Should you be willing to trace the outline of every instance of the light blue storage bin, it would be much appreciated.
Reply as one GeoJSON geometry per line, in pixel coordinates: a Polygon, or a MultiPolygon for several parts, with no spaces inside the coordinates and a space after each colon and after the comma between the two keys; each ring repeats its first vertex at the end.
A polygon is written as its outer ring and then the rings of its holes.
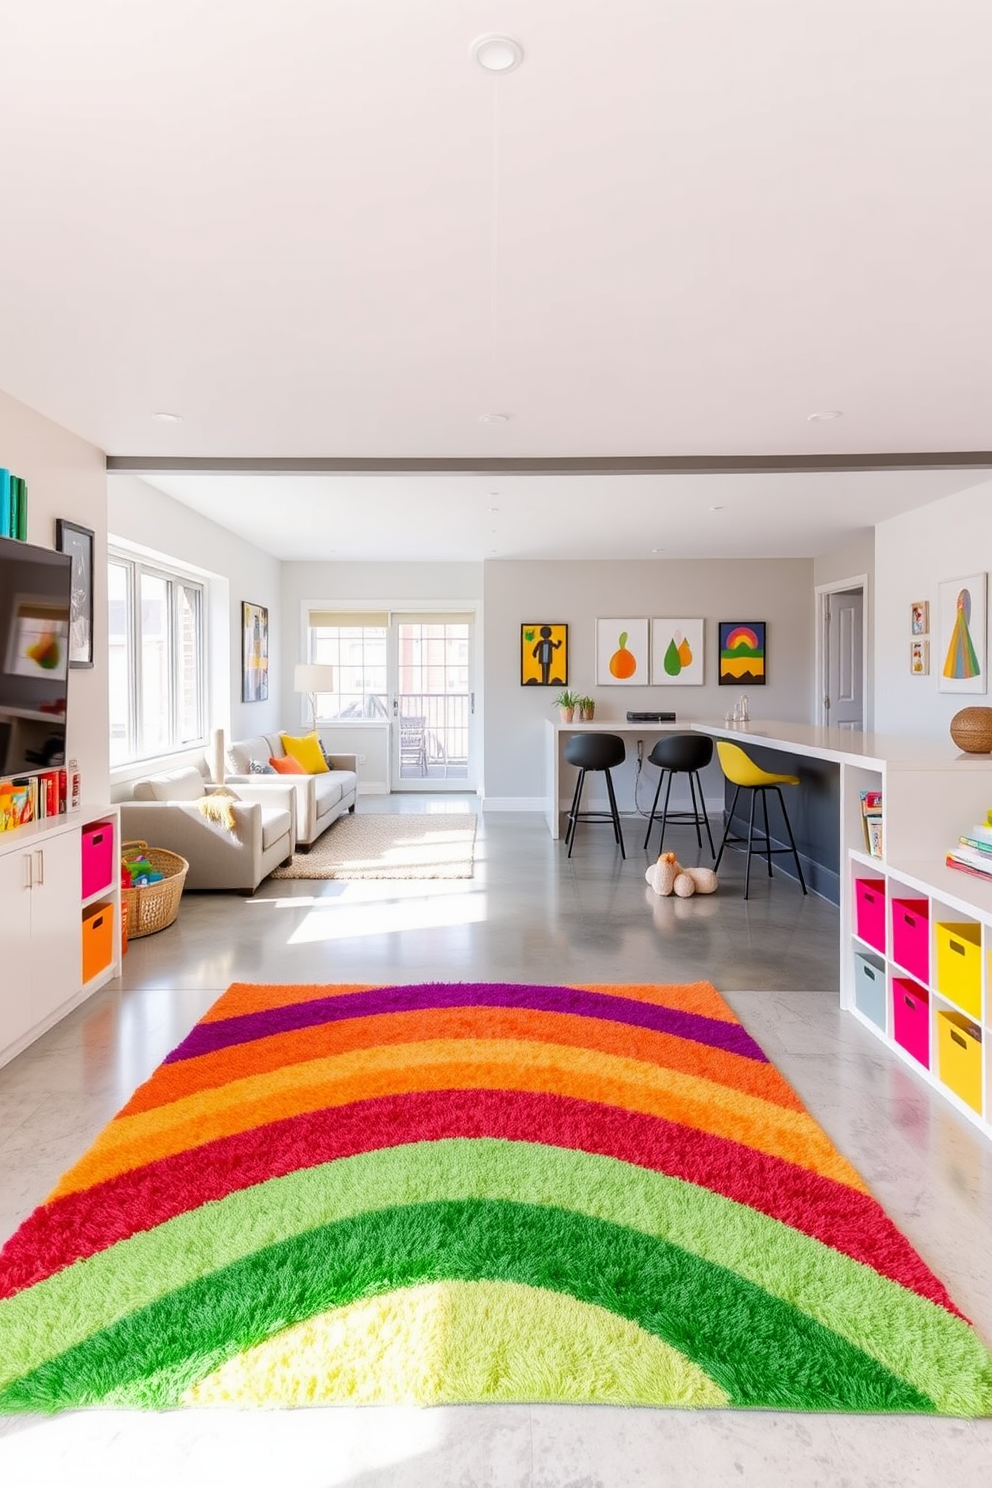
{"type": "Polygon", "coordinates": [[[884,963],[881,958],[867,953],[855,952],[855,1003],[860,1012],[882,1030],[886,1031],[886,984],[884,963]]]}

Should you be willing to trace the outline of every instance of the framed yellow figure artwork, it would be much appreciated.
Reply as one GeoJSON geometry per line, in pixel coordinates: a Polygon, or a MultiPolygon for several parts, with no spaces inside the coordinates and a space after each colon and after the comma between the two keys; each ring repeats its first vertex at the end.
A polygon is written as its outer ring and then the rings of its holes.
{"type": "Polygon", "coordinates": [[[530,622],[521,624],[520,653],[520,685],[559,687],[567,685],[568,677],[568,661],[567,624],[544,622],[530,622]]]}

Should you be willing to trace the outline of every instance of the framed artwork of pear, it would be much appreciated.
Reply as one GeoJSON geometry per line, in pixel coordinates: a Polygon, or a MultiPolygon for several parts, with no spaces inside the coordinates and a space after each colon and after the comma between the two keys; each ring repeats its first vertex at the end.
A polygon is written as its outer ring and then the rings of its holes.
{"type": "Polygon", "coordinates": [[[704,681],[704,621],[700,618],[656,618],[651,620],[651,685],[702,685],[704,681]]]}
{"type": "Polygon", "coordinates": [[[596,623],[596,682],[601,685],[643,686],[648,684],[648,620],[644,618],[618,618],[614,619],[598,619],[596,623]]]}

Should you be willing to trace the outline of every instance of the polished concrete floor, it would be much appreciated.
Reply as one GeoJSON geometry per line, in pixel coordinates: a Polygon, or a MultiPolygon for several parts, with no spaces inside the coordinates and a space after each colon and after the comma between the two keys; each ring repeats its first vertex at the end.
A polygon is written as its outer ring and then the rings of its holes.
{"type": "MultiPolygon", "coordinates": [[[[992,1344],[992,1148],[837,1005],[838,911],[784,879],[757,875],[745,905],[739,857],[724,862],[719,893],[686,901],[657,899],[644,883],[643,823],[627,822],[628,860],[621,862],[608,827],[583,827],[570,862],[537,815],[495,814],[481,817],[474,879],[425,883],[265,883],[251,901],[232,895],[186,895],[174,927],[131,945],[121,976],[0,1072],[0,1237],[10,1234],[130,1094],[231,981],[546,980],[606,982],[712,980],[992,1344]]],[[[522,1406],[245,1412],[205,1411],[150,1415],[112,1411],[0,1420],[0,1480],[6,1488],[29,1488],[58,1481],[103,1485],[298,1485],[302,1488],[474,1488],[479,1485],[591,1488],[736,1484],[781,1488],[930,1485],[949,1477],[960,1488],[992,1482],[992,1421],[522,1406]]],[[[361,798],[362,811],[465,811],[473,799],[457,796],[361,798]]],[[[666,844],[696,862],[694,835],[682,826],[666,844]]]]}

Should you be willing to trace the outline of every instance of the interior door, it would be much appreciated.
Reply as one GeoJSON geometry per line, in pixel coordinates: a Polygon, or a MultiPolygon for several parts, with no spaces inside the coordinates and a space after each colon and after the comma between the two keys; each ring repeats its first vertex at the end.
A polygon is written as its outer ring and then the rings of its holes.
{"type": "Polygon", "coordinates": [[[473,664],[474,616],[465,614],[413,614],[391,616],[390,636],[394,652],[392,673],[395,680],[391,719],[391,784],[393,790],[462,791],[475,789],[475,773],[473,757],[474,713],[473,664]]]}
{"type": "Polygon", "coordinates": [[[827,721],[831,727],[860,730],[863,726],[863,591],[859,589],[829,593],[824,613],[825,625],[825,673],[826,683],[824,699],[827,721]]]}

